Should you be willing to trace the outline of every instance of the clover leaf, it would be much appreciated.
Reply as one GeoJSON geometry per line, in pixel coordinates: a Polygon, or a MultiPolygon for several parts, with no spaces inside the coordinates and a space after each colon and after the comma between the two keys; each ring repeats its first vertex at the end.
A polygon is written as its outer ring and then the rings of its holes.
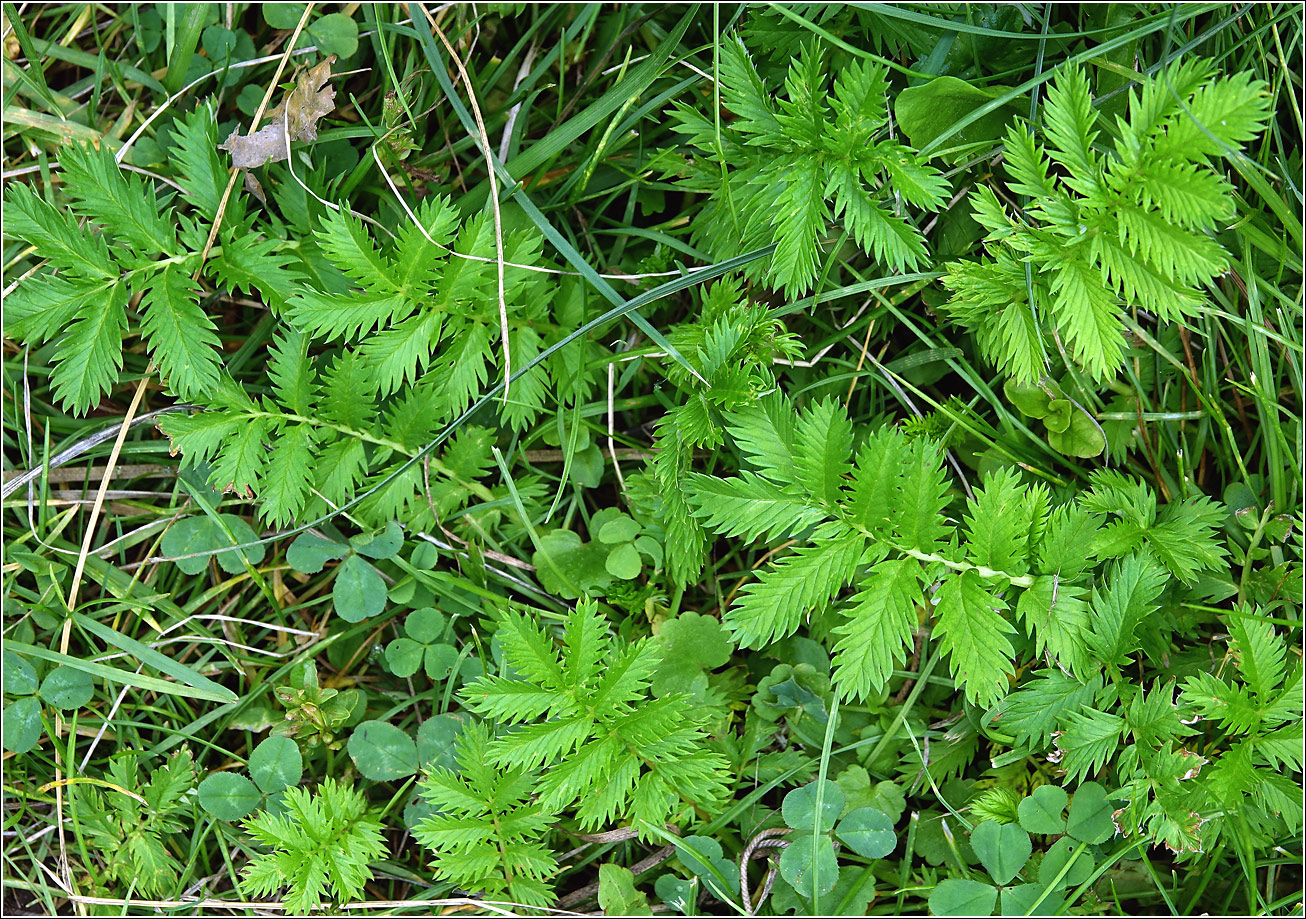
{"type": "Polygon", "coordinates": [[[458,653],[456,648],[442,641],[448,630],[446,619],[441,613],[433,608],[427,607],[411,612],[406,619],[404,629],[406,636],[395,639],[387,645],[385,653],[386,662],[394,675],[406,678],[411,676],[424,666],[427,676],[433,680],[444,679],[457,661],[458,653]]]}

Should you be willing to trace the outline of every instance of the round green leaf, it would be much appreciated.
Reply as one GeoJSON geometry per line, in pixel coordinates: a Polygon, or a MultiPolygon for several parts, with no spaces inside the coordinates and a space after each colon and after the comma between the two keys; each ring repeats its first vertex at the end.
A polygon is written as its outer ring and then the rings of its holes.
{"type": "Polygon", "coordinates": [[[423,540],[418,542],[412,551],[409,558],[410,564],[416,568],[426,570],[434,568],[438,561],[439,555],[436,546],[423,540]]]}
{"type": "Polygon", "coordinates": [[[638,534],[641,528],[637,522],[625,514],[621,514],[603,524],[597,535],[599,541],[605,544],[616,544],[632,541],[638,534]]]}
{"type": "Polygon", "coordinates": [[[402,606],[422,606],[428,602],[424,599],[416,604],[412,602],[421,588],[416,579],[410,576],[401,579],[389,587],[387,595],[391,603],[402,606]]]}
{"type": "Polygon", "coordinates": [[[1261,518],[1257,508],[1251,507],[1236,510],[1234,514],[1237,520],[1243,529],[1249,532],[1255,531],[1258,526],[1260,526],[1261,518]]]}
{"type": "Polygon", "coordinates": [[[1264,529],[1265,537],[1273,543],[1283,542],[1289,534],[1293,525],[1293,518],[1288,515],[1278,515],[1268,520],[1264,529]]]}
{"type": "Polygon", "coordinates": [[[484,676],[485,670],[483,663],[474,657],[465,657],[459,666],[458,671],[458,678],[460,686],[472,682],[484,676]]]}
{"type": "Polygon", "coordinates": [[[1073,408],[1069,400],[1063,399],[1055,399],[1049,403],[1047,413],[1043,420],[1049,431],[1058,433],[1065,432],[1070,424],[1073,408]]]}
{"type": "Polygon", "coordinates": [[[286,551],[286,562],[296,571],[310,574],[320,572],[327,561],[342,557],[348,552],[348,547],[310,532],[305,532],[298,535],[286,551]]]}
{"type": "Polygon", "coordinates": [[[238,42],[238,37],[236,33],[218,24],[214,24],[205,28],[202,34],[201,42],[207,56],[216,66],[222,66],[227,63],[227,59],[235,52],[238,42]]]}
{"type": "Polygon", "coordinates": [[[442,714],[427,719],[419,727],[416,740],[419,763],[423,767],[456,769],[456,741],[463,731],[466,724],[465,718],[454,714],[442,714]]]}
{"type": "Polygon", "coordinates": [[[407,678],[416,673],[421,666],[426,647],[420,643],[408,638],[398,638],[388,644],[385,651],[386,662],[393,674],[402,678],[407,678]]]}
{"type": "Polygon", "coordinates": [[[896,823],[906,809],[905,795],[901,787],[893,782],[888,780],[876,783],[870,790],[870,795],[866,805],[873,807],[888,816],[891,822],[896,823]]]}
{"type": "Polygon", "coordinates": [[[265,3],[261,5],[265,22],[274,29],[290,30],[295,28],[299,21],[307,4],[303,3],[265,3]]]}
{"type": "Polygon", "coordinates": [[[1044,418],[1048,411],[1050,403],[1053,397],[1049,392],[1037,383],[1020,383],[1009,377],[1003,387],[1004,394],[1009,402],[1013,405],[1024,415],[1034,418],[1044,418]]]}
{"type": "Polygon", "coordinates": [[[337,614],[347,622],[358,622],[377,615],[384,610],[386,599],[386,586],[379,573],[370,565],[357,556],[351,556],[340,567],[333,585],[333,600],[337,614]]]}
{"type": "Polygon", "coordinates": [[[1051,887],[1055,885],[1059,889],[1082,884],[1091,876],[1095,864],[1087,851],[1081,851],[1076,855],[1075,851],[1081,844],[1068,837],[1062,837],[1048,850],[1039,866],[1038,880],[1041,887],[1051,887]]]}
{"type": "Polygon", "coordinates": [[[199,803],[204,810],[211,815],[225,821],[236,821],[250,813],[257,805],[262,796],[253,782],[243,775],[229,772],[216,772],[205,778],[198,787],[199,803]]]}
{"type": "Polygon", "coordinates": [[[1098,456],[1105,450],[1107,445],[1105,433],[1099,423],[1089,414],[1077,406],[1073,406],[1068,427],[1063,431],[1049,430],[1048,441],[1052,448],[1065,455],[1086,458],[1098,456]]]}
{"type": "Polygon", "coordinates": [[[298,785],[303,775],[302,754],[297,744],[291,738],[273,735],[262,741],[251,754],[249,761],[250,776],[264,794],[273,794],[286,788],[298,785]]]}
{"type": "Polygon", "coordinates": [[[414,789],[409,801],[404,808],[403,817],[404,826],[411,830],[415,829],[428,818],[438,815],[440,812],[421,795],[418,787],[414,789]]]}
{"type": "Polygon", "coordinates": [[[283,714],[274,710],[272,706],[265,702],[257,702],[246,706],[227,720],[227,727],[232,730],[242,730],[260,733],[283,721],[283,714]]]}
{"type": "Polygon", "coordinates": [[[159,44],[163,34],[162,29],[163,25],[162,18],[152,9],[146,9],[140,12],[135,21],[134,36],[142,52],[146,54],[152,54],[159,44]]]}
{"type": "Polygon", "coordinates": [[[235,545],[248,545],[243,549],[228,548],[217,553],[215,557],[218,564],[225,572],[232,574],[245,573],[244,558],[253,566],[262,562],[266,555],[266,546],[258,542],[259,536],[243,518],[230,514],[220,514],[219,518],[230,532],[230,537],[216,521],[209,521],[212,535],[213,547],[229,547],[235,545]]]}
{"type": "Polygon", "coordinates": [[[437,609],[426,607],[414,611],[408,615],[405,621],[405,631],[410,638],[424,644],[430,644],[438,641],[443,637],[446,627],[446,619],[437,609]]]}
{"type": "Polygon", "coordinates": [[[616,546],[608,555],[605,561],[605,567],[608,573],[623,580],[631,580],[637,577],[642,569],[642,561],[638,551],[632,544],[627,543],[616,546]]]}
{"type": "Polygon", "coordinates": [[[1027,832],[1050,835],[1065,833],[1066,823],[1063,812],[1068,800],[1068,794],[1058,786],[1043,785],[1035,789],[1031,795],[1021,800],[1018,806],[1018,816],[1020,824],[1027,832]]]}
{"type": "Polygon", "coordinates": [[[932,914],[942,916],[987,916],[991,914],[996,903],[998,891],[993,886],[972,880],[949,878],[939,883],[929,895],[927,903],[932,914]]]}
{"type": "Polygon", "coordinates": [[[883,858],[893,851],[896,845],[896,836],[893,823],[887,815],[873,808],[865,807],[855,809],[847,814],[840,822],[835,835],[851,849],[858,854],[868,858],[883,858]]]}
{"type": "Polygon", "coordinates": [[[1071,801],[1067,821],[1066,832],[1075,839],[1092,844],[1100,844],[1111,838],[1116,833],[1113,818],[1114,808],[1109,800],[1105,789],[1097,783],[1089,781],[1080,785],[1071,801]]]}
{"type": "Polygon", "coordinates": [[[779,864],[779,873],[800,895],[808,899],[828,894],[834,887],[838,879],[838,864],[830,837],[822,833],[814,836],[809,833],[792,838],[782,854],[779,864]]]}
{"type": "Polygon", "coordinates": [[[1222,500],[1230,512],[1235,514],[1248,508],[1259,509],[1259,499],[1255,491],[1243,482],[1239,481],[1228,484],[1222,494],[1222,500]]]}
{"type": "Polygon", "coordinates": [[[572,456],[571,477],[579,485],[586,488],[596,488],[601,483],[606,465],[604,457],[598,445],[592,443],[587,446],[574,452],[572,456]]]}
{"type": "Polygon", "coordinates": [[[39,691],[40,698],[52,706],[64,710],[71,710],[80,708],[88,703],[94,695],[94,684],[91,676],[87,672],[63,665],[59,665],[50,671],[42,682],[39,691]]]}
{"type": "Polygon", "coordinates": [[[973,850],[997,885],[1006,884],[1017,875],[1028,859],[1032,851],[1032,845],[1028,833],[1016,824],[999,824],[994,821],[983,821],[972,830],[970,840],[973,850]]]}
{"type": "Polygon", "coordinates": [[[1046,893],[1042,884],[1021,884],[1001,889],[1001,916],[1026,916],[1031,914],[1041,916],[1057,916],[1063,914],[1064,898],[1054,893],[1046,893]],[[1037,913],[1031,912],[1037,903],[1037,913]]]}
{"type": "Polygon", "coordinates": [[[431,680],[442,680],[447,676],[457,661],[458,653],[456,648],[447,644],[435,644],[427,647],[424,661],[426,674],[431,680]]]}
{"type": "Polygon", "coordinates": [[[649,559],[655,569],[660,569],[663,563],[664,555],[662,544],[651,536],[645,535],[639,535],[632,543],[637,550],[649,559]]]}
{"type": "Polygon", "coordinates": [[[964,834],[955,834],[948,821],[952,819],[949,815],[931,811],[927,811],[919,816],[914,843],[914,850],[928,864],[935,867],[952,863],[954,850],[961,857],[961,861],[966,864],[973,864],[977,861],[968,836],[964,834]]]}
{"type": "Polygon", "coordinates": [[[345,59],[356,53],[358,46],[358,26],[352,19],[342,13],[331,13],[312,23],[308,30],[318,47],[324,52],[345,59]]]}
{"type": "Polygon", "coordinates": [[[833,781],[825,780],[822,787],[818,780],[787,793],[782,804],[782,814],[786,824],[794,830],[810,833],[814,831],[822,833],[829,832],[834,826],[842,810],[846,799],[843,790],[833,781]],[[818,787],[823,788],[820,807],[821,815],[818,826],[816,816],[818,787]]]}
{"type": "Polygon", "coordinates": [[[732,646],[727,632],[718,619],[690,611],[664,622],[656,639],[662,649],[662,657],[656,668],[651,686],[657,696],[684,691],[687,684],[702,676],[704,672],[724,665],[730,658],[732,646]]]}
{"type": "Polygon", "coordinates": [[[738,867],[723,857],[723,851],[719,842],[711,837],[692,835],[683,838],[677,846],[677,855],[684,866],[702,879],[704,888],[713,892],[714,885],[728,895],[740,893],[738,867]]]}
{"type": "Polygon", "coordinates": [[[651,916],[652,914],[644,893],[636,890],[633,873],[627,868],[614,864],[604,864],[599,867],[599,883],[598,902],[605,916],[651,916]]]}
{"type": "Polygon", "coordinates": [[[41,736],[42,727],[40,702],[33,694],[20,698],[3,709],[3,748],[21,755],[35,747],[41,736]]]}
{"type": "Polygon", "coordinates": [[[876,895],[874,874],[871,868],[858,865],[844,865],[840,867],[838,880],[827,901],[824,897],[820,905],[823,913],[844,916],[866,916],[869,905],[876,895]]]}
{"type": "Polygon", "coordinates": [[[361,689],[345,689],[332,699],[329,705],[333,717],[338,718],[332,724],[344,728],[352,727],[361,722],[366,712],[367,696],[361,689]]]}
{"type": "Polygon", "coordinates": [[[286,796],[287,790],[283,790],[267,796],[262,808],[264,813],[274,816],[283,816],[286,812],[286,796]]]}
{"type": "Polygon", "coordinates": [[[298,690],[319,689],[320,683],[315,661],[310,658],[292,666],[287,676],[287,683],[289,687],[298,690]]]}
{"type": "Polygon", "coordinates": [[[38,688],[38,678],[35,668],[26,660],[14,652],[3,651],[3,689],[6,693],[21,696],[34,694],[38,688]]]}
{"type": "Polygon", "coordinates": [[[403,537],[403,531],[396,522],[391,521],[382,532],[360,534],[350,539],[350,544],[355,551],[369,558],[380,560],[390,558],[396,555],[402,547],[403,537]]]}
{"type": "Polygon", "coordinates": [[[697,898],[697,886],[693,880],[683,879],[671,874],[665,874],[658,878],[654,886],[655,893],[662,902],[673,910],[683,915],[690,915],[697,898]]]}
{"type": "Polygon", "coordinates": [[[370,720],[362,723],[353,731],[347,745],[349,755],[363,776],[374,781],[387,781],[402,778],[415,773],[419,767],[417,746],[413,739],[402,730],[385,722],[370,720]]]}
{"type": "MultiPolygon", "coordinates": [[[[248,117],[252,117],[260,107],[265,90],[253,83],[244,85],[238,94],[236,100],[237,108],[248,117]]],[[[268,6],[273,4],[264,4],[268,6]]]]}
{"type": "Polygon", "coordinates": [[[583,593],[599,593],[611,583],[611,576],[605,569],[606,554],[602,546],[591,543],[583,543],[579,535],[569,530],[560,529],[548,532],[541,537],[539,547],[532,557],[541,586],[550,592],[569,599],[576,599],[583,593]]]}
{"type": "Polygon", "coordinates": [[[163,555],[174,558],[178,568],[187,575],[198,575],[204,571],[208,563],[209,556],[183,557],[193,553],[209,551],[218,547],[214,540],[212,522],[205,516],[192,516],[176,521],[164,534],[160,544],[160,550],[163,555]]]}
{"type": "Polygon", "coordinates": [[[167,157],[162,146],[150,138],[142,136],[129,150],[127,160],[131,165],[142,167],[154,165],[165,162],[167,157]],[[149,141],[143,148],[142,141],[149,141]]]}
{"type": "Polygon", "coordinates": [[[894,106],[900,128],[913,147],[920,148],[937,139],[941,139],[941,149],[945,150],[963,145],[979,143],[988,144],[1001,137],[1013,114],[1021,114],[1015,102],[1008,102],[946,137],[942,136],[953,124],[980,108],[993,102],[995,98],[1008,91],[1009,87],[996,85],[979,87],[952,76],[940,76],[926,83],[904,89],[897,95],[894,106]]]}

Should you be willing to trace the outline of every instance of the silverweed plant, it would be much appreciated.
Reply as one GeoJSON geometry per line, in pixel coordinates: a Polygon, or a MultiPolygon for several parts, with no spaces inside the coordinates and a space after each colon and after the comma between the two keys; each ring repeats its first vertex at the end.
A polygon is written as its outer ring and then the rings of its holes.
{"type": "Polygon", "coordinates": [[[432,912],[646,915],[1287,915],[1300,907],[1302,883],[1302,290],[1300,6],[1295,4],[395,5],[234,3],[4,6],[4,759],[6,912],[432,912]]]}

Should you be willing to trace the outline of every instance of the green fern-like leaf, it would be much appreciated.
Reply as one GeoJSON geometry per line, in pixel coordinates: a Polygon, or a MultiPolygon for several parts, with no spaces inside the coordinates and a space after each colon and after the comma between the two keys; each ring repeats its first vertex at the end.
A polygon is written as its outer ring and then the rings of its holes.
{"type": "Polygon", "coordinates": [[[775,233],[777,242],[775,258],[776,281],[787,290],[802,290],[816,274],[818,263],[818,237],[824,230],[829,218],[828,208],[821,193],[821,171],[819,162],[801,162],[786,168],[786,176],[776,201],[775,233]]]}
{"type": "Polygon", "coordinates": [[[846,475],[851,471],[849,460],[852,449],[852,428],[842,404],[832,399],[827,399],[815,405],[801,416],[795,431],[795,463],[799,487],[829,509],[837,507],[841,498],[846,475]]]}
{"type": "Polygon", "coordinates": [[[223,445],[221,452],[214,458],[212,480],[223,490],[251,497],[259,492],[264,469],[267,463],[265,440],[272,428],[271,419],[251,415],[235,424],[230,441],[223,445]]]}
{"type": "Polygon", "coordinates": [[[1124,719],[1116,715],[1091,708],[1087,708],[1079,712],[1067,712],[1061,717],[1066,728],[1054,737],[1058,754],[1055,759],[1067,773],[1070,781],[1079,781],[1098,772],[1119,747],[1126,724],[1124,719]]]}
{"type": "Polygon", "coordinates": [[[94,280],[77,277],[64,277],[57,275],[45,275],[25,281],[5,299],[4,329],[7,335],[19,340],[42,341],[58,338],[84,310],[93,310],[116,295],[121,285],[118,280],[94,280]]]}
{"type": "Polygon", "coordinates": [[[692,472],[685,479],[696,514],[708,528],[728,537],[741,537],[747,541],[765,538],[783,538],[819,523],[827,514],[821,509],[812,507],[801,497],[790,492],[752,472],[744,471],[739,478],[722,480],[692,472]]]}
{"type": "Polygon", "coordinates": [[[158,199],[140,176],[128,176],[118,166],[111,152],[105,147],[97,150],[88,146],[70,145],[61,152],[60,163],[65,173],[76,212],[100,223],[113,235],[134,249],[140,255],[152,258],[161,255],[176,255],[176,228],[163,216],[167,211],[166,202],[158,199]]]}
{"type": "Polygon", "coordinates": [[[561,651],[535,622],[508,608],[499,615],[499,636],[508,661],[521,677],[485,676],[466,687],[465,696],[474,711],[518,728],[495,739],[487,749],[490,757],[506,769],[549,769],[538,784],[539,801],[556,812],[579,800],[577,814],[582,826],[592,827],[628,816],[636,827],[662,826],[671,815],[690,807],[710,812],[724,796],[723,760],[703,749],[703,733],[689,716],[688,696],[674,694],[647,701],[649,682],[660,657],[659,645],[645,641],[623,646],[612,643],[607,624],[591,600],[583,600],[568,617],[561,651]]]}
{"type": "Polygon", "coordinates": [[[323,898],[330,894],[339,904],[359,897],[372,874],[369,863],[380,858],[386,851],[379,822],[368,816],[366,800],[360,792],[328,776],[315,794],[304,788],[289,788],[284,795],[285,812],[279,816],[264,812],[244,822],[244,826],[256,842],[270,850],[252,859],[242,875],[241,886],[246,893],[262,897],[288,886],[284,902],[287,909],[303,915],[322,905],[323,898]]]}
{"type": "Polygon", "coordinates": [[[1006,636],[1015,629],[1001,614],[1007,609],[1005,602],[988,590],[974,571],[966,571],[945,581],[938,591],[936,611],[937,622],[936,633],[942,650],[949,654],[950,669],[964,688],[968,698],[986,708],[1005,695],[1008,679],[1013,670],[1014,652],[1006,636]]]}
{"type": "Polygon", "coordinates": [[[865,440],[858,452],[852,482],[844,512],[848,520],[880,539],[888,539],[893,532],[901,473],[913,457],[912,447],[906,437],[894,428],[886,428],[876,432],[865,440]]]}
{"type": "Polygon", "coordinates": [[[759,76],[743,41],[737,40],[722,42],[720,63],[722,99],[739,118],[741,131],[753,137],[779,142],[784,136],[783,130],[775,117],[768,91],[759,76]]]}
{"type": "Polygon", "coordinates": [[[147,896],[165,896],[174,889],[183,866],[173,853],[176,841],[168,838],[190,828],[185,798],[196,782],[192,755],[184,748],[172,754],[167,763],[152,770],[147,781],[142,779],[138,754],[127,750],[113,757],[105,777],[107,792],[86,784],[68,789],[79,814],[79,831],[89,844],[86,849],[99,863],[100,876],[126,886],[131,885],[147,896]]]}
{"type": "Polygon", "coordinates": [[[1036,654],[1048,654],[1050,663],[1055,662],[1081,678],[1086,678],[1093,670],[1087,636],[1091,626],[1091,608],[1087,600],[1088,593],[1085,587],[1055,575],[1038,576],[1020,595],[1016,608],[1027,632],[1034,640],[1036,654]]]}
{"type": "Polygon", "coordinates": [[[264,517],[275,525],[282,526],[290,524],[298,519],[307,499],[312,482],[305,471],[311,468],[315,459],[314,431],[309,424],[282,425],[268,457],[266,469],[261,478],[259,492],[264,517]]]}
{"type": "Polygon", "coordinates": [[[304,416],[310,414],[317,398],[317,387],[312,359],[308,354],[309,341],[307,335],[287,328],[275,339],[270,348],[268,371],[269,378],[278,400],[288,411],[304,416]]]}
{"type": "MultiPolygon", "coordinates": [[[[714,504],[698,500],[692,483],[715,487],[691,472],[694,450],[723,444],[728,418],[742,433],[743,442],[763,473],[725,486],[733,503],[757,500],[758,526],[744,523],[741,532],[755,533],[784,526],[786,495],[798,495],[787,489],[796,474],[793,456],[793,420],[786,415],[787,409],[774,398],[757,398],[775,386],[771,363],[776,356],[793,356],[798,345],[763,307],[746,302],[738,280],[723,280],[704,291],[701,311],[694,321],[673,327],[667,340],[697,366],[706,385],[677,366],[669,369],[668,375],[688,392],[687,398],[660,419],[656,430],[655,455],[651,469],[659,487],[655,511],[665,530],[665,568],[672,582],[683,587],[699,574],[706,558],[707,538],[700,517],[724,520],[714,504]]],[[[801,519],[815,524],[820,515],[801,512],[795,504],[793,526],[801,519]]]]}
{"type": "Polygon", "coordinates": [[[196,399],[216,387],[219,375],[218,351],[220,344],[215,325],[199,306],[199,291],[185,271],[170,263],[159,273],[142,298],[141,330],[146,336],[159,364],[161,377],[177,395],[185,399],[196,399]]]}
{"type": "Polygon", "coordinates": [[[1013,744],[1018,749],[1044,750],[1051,742],[1056,728],[1066,723],[1066,716],[1078,713],[1093,702],[1103,687],[1100,675],[1083,682],[1058,669],[1038,671],[1033,678],[1007,696],[990,711],[993,727],[1013,735],[1013,744]]]}
{"type": "Polygon", "coordinates": [[[1164,572],[1144,550],[1130,555],[1116,566],[1105,580],[1104,588],[1094,588],[1092,600],[1094,615],[1092,628],[1086,637],[1089,648],[1103,664],[1117,667],[1123,665],[1138,647],[1137,627],[1154,608],[1154,602],[1164,585],[1164,572]]]}
{"type": "Polygon", "coordinates": [[[494,899],[507,899],[528,906],[547,907],[557,899],[549,882],[559,869],[555,857],[542,842],[556,816],[532,800],[536,782],[524,769],[498,769],[491,764],[489,735],[484,724],[470,723],[457,740],[457,772],[439,768],[421,782],[421,793],[439,811],[414,827],[414,838],[433,851],[436,875],[462,889],[494,899]]]}
{"type": "Polygon", "coordinates": [[[1092,147],[1098,132],[1093,129],[1098,115],[1093,106],[1087,78],[1081,70],[1074,68],[1065,71],[1049,86],[1044,125],[1046,134],[1053,145],[1049,151],[1053,159],[1068,169],[1069,177],[1066,184],[1081,195],[1090,197],[1100,190],[1098,158],[1092,147]]]}
{"type": "MultiPolygon", "coordinates": [[[[5,188],[5,230],[7,234],[26,240],[45,258],[64,272],[88,279],[111,279],[117,277],[118,272],[110,256],[104,237],[86,232],[78,226],[75,218],[70,212],[57,210],[22,183],[13,183],[5,188]]],[[[11,327],[7,316],[6,329],[11,327]]],[[[5,306],[12,308],[10,300],[5,306]]]]}
{"type": "Polygon", "coordinates": [[[277,310],[282,310],[297,290],[303,275],[293,264],[293,257],[285,251],[281,240],[253,236],[250,227],[225,222],[219,234],[221,252],[215,253],[205,265],[205,272],[219,284],[235,292],[261,296],[268,305],[277,310]]]}
{"type": "Polygon", "coordinates": [[[1043,342],[1051,329],[1063,337],[1069,361],[1097,380],[1109,379],[1124,362],[1123,312],[1126,306],[1144,309],[1170,322],[1196,314],[1206,299],[1203,289],[1227,268],[1227,256],[1209,231],[1233,212],[1232,188],[1215,166],[1219,158],[1234,156],[1263,130],[1270,117],[1267,88],[1246,73],[1216,78],[1206,63],[1179,61],[1129,93],[1128,118],[1116,121],[1114,152],[1105,151],[1098,137],[1102,133],[1088,78],[1077,68],[1064,69],[1050,85],[1042,123],[1042,145],[1026,127],[1012,126],[1005,138],[1008,189],[1030,199],[1022,214],[1011,220],[990,190],[979,190],[971,199],[976,218],[989,231],[985,240],[993,260],[950,263],[944,282],[954,293],[947,310],[976,334],[983,352],[1019,382],[1033,382],[1049,369],[1043,342]]]}
{"type": "Polygon", "coordinates": [[[887,559],[876,564],[861,583],[862,589],[854,598],[846,614],[847,620],[833,630],[841,637],[835,648],[833,661],[844,693],[857,698],[869,697],[887,683],[896,663],[905,660],[913,632],[918,624],[917,607],[922,601],[921,566],[913,559],[887,559]]]}
{"type": "Polygon", "coordinates": [[[1095,535],[1091,550],[1098,557],[1122,557],[1144,545],[1158,561],[1184,582],[1191,583],[1200,572],[1217,568],[1228,553],[1216,535],[1216,528],[1225,514],[1220,504],[1202,496],[1184,498],[1157,509],[1155,495],[1136,479],[1113,471],[1102,471],[1093,476],[1093,489],[1080,495],[1079,502],[1084,509],[1116,518],[1095,535]]]}
{"type": "Polygon", "coordinates": [[[1262,702],[1270,702],[1280,689],[1286,672],[1286,648],[1284,643],[1278,639],[1271,624],[1254,614],[1252,610],[1244,608],[1230,618],[1230,633],[1233,640],[1233,649],[1238,669],[1250,691],[1262,702]]]}
{"type": "MultiPolygon", "coordinates": [[[[274,240],[260,239],[246,223],[225,231],[205,270],[211,279],[235,291],[262,294],[288,323],[276,333],[267,368],[272,394],[259,401],[248,398],[238,384],[204,364],[201,378],[181,387],[206,409],[196,416],[172,415],[160,424],[189,465],[208,461],[213,485],[259,499],[264,519],[279,526],[326,512],[366,492],[356,511],[369,524],[401,519],[417,523],[459,510],[479,490],[449,479],[444,467],[401,466],[432,440],[442,425],[463,411],[484,388],[497,363],[493,335],[498,326],[493,229],[485,215],[460,225],[448,199],[431,199],[416,210],[417,223],[402,228],[392,245],[380,246],[362,222],[345,212],[328,211],[321,220],[319,244],[337,273],[335,283],[309,285],[274,240]]],[[[567,330],[548,321],[552,283],[541,273],[514,266],[505,273],[505,294],[514,306],[509,339],[519,362],[529,360],[567,330]]],[[[511,426],[524,428],[544,409],[548,391],[543,371],[516,384],[514,403],[501,414],[511,426]]],[[[539,262],[539,237],[517,231],[505,237],[505,258],[520,266],[539,262]]],[[[170,378],[195,364],[188,352],[173,350],[180,363],[163,365],[170,378]]],[[[570,388],[583,397],[592,385],[583,375],[570,388]]],[[[192,352],[201,343],[197,334],[190,342],[192,352]]]]}
{"type": "Polygon", "coordinates": [[[176,120],[171,131],[175,149],[173,156],[180,169],[183,195],[205,219],[211,221],[215,219],[228,181],[228,171],[219,160],[217,128],[211,108],[201,104],[193,112],[176,120]]]}
{"type": "Polygon", "coordinates": [[[884,136],[887,119],[887,70],[877,62],[857,61],[835,71],[832,85],[818,45],[804,44],[793,59],[780,93],[766,87],[741,40],[723,41],[719,76],[722,101],[737,117],[719,127],[688,105],[674,107],[675,127],[697,150],[694,160],[686,163],[684,186],[713,196],[695,230],[700,246],[718,253],[774,243],[776,250],[767,279],[793,297],[809,291],[820,270],[821,250],[831,218],[843,221],[852,238],[871,256],[897,270],[915,267],[926,257],[923,236],[906,215],[889,209],[884,189],[892,186],[911,207],[935,211],[947,200],[948,184],[937,170],[920,160],[913,150],[884,136]]]}
{"type": "Polygon", "coordinates": [[[988,477],[971,502],[968,515],[965,519],[967,534],[967,554],[976,565],[1023,575],[1028,569],[1029,538],[1035,525],[1029,492],[1021,488],[1018,474],[1013,470],[1004,470],[988,477]]]}
{"type": "Polygon", "coordinates": [[[739,645],[747,647],[763,647],[776,640],[786,637],[798,628],[805,616],[816,608],[830,603],[852,578],[866,550],[866,539],[837,523],[824,524],[813,536],[811,545],[805,546],[762,573],[755,582],[746,586],[724,618],[739,645]]]}
{"type": "Polygon", "coordinates": [[[947,503],[947,485],[943,470],[941,453],[936,445],[926,440],[915,440],[910,446],[905,464],[890,503],[895,543],[901,548],[929,552],[935,549],[938,542],[946,536],[950,529],[946,523],[942,513],[947,503]]]}
{"type": "Polygon", "coordinates": [[[1288,665],[1287,644],[1257,607],[1242,605],[1229,616],[1230,648],[1240,682],[1229,677],[1200,671],[1183,684],[1182,698],[1197,709],[1204,717],[1215,721],[1227,732],[1237,735],[1253,735],[1253,743],[1258,749],[1265,743],[1265,755],[1277,763],[1285,758],[1280,735],[1283,730],[1299,730],[1303,705],[1302,672],[1300,664],[1288,665]]]}
{"type": "Polygon", "coordinates": [[[56,343],[55,356],[54,393],[66,410],[82,413],[97,404],[112,388],[122,367],[122,341],[127,328],[126,305],[128,292],[121,283],[111,286],[102,297],[80,298],[71,324],[66,332],[56,343]]]}

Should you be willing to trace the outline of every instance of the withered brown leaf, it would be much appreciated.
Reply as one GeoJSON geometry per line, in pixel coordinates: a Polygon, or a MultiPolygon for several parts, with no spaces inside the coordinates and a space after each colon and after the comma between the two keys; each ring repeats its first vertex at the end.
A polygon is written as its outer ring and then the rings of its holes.
{"type": "Polygon", "coordinates": [[[297,73],[294,87],[266,117],[269,123],[254,134],[240,137],[238,126],[219,148],[232,154],[233,165],[242,168],[255,168],[271,162],[284,161],[287,157],[287,134],[290,141],[312,142],[317,139],[317,121],[334,110],[335,89],[328,84],[335,56],[331,55],[315,67],[297,73]]]}

